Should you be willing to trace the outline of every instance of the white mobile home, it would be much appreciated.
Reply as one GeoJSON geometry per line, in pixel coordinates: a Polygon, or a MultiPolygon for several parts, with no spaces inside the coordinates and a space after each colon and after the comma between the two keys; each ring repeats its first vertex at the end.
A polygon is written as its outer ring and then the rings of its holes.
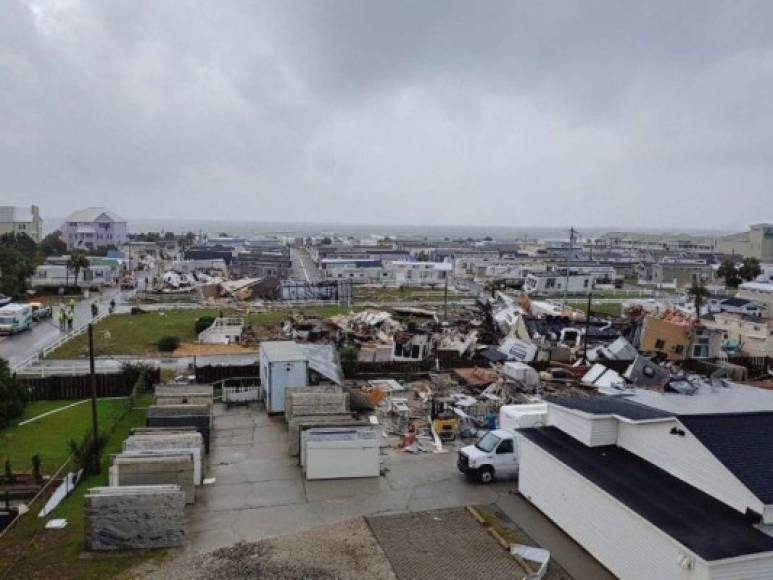
{"type": "Polygon", "coordinates": [[[552,400],[548,404],[548,427],[521,430],[519,491],[618,577],[629,579],[702,580],[739,578],[760,580],[773,578],[773,538],[758,528],[773,523],[773,453],[768,442],[773,434],[773,413],[731,413],[712,415],[678,416],[617,397],[593,397],[589,398],[552,400]]]}
{"type": "Polygon", "coordinates": [[[267,341],[260,344],[260,376],[265,395],[266,410],[269,414],[278,413],[283,413],[285,409],[285,392],[288,387],[303,387],[308,385],[308,357],[304,354],[296,343],[292,341],[267,341]]]}

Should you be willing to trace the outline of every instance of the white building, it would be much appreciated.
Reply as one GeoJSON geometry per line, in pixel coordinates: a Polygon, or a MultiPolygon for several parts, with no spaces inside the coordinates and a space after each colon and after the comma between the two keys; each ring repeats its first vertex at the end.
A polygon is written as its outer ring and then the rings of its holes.
{"type": "Polygon", "coordinates": [[[761,530],[773,524],[773,449],[769,443],[773,435],[773,412],[677,415],[630,401],[623,397],[556,398],[549,401],[547,427],[520,430],[520,458],[519,491],[538,508],[618,577],[633,580],[771,579],[773,569],[773,537],[761,530]]]}
{"type": "Polygon", "coordinates": [[[269,414],[285,412],[286,389],[294,387],[306,387],[308,382],[309,359],[294,341],[265,341],[260,344],[260,376],[266,399],[266,409],[269,414]]]}
{"type": "Polygon", "coordinates": [[[43,238],[43,222],[37,205],[32,205],[28,208],[24,207],[4,206],[0,206],[0,234],[9,233],[26,234],[34,241],[39,243],[43,238]]]}
{"type": "Polygon", "coordinates": [[[436,286],[445,284],[448,277],[448,273],[452,270],[452,265],[444,262],[395,261],[391,261],[385,263],[384,270],[387,275],[385,278],[391,283],[400,287],[407,286],[436,286]]]}
{"type": "Polygon", "coordinates": [[[558,271],[553,272],[533,272],[527,275],[524,285],[524,291],[529,294],[552,295],[563,294],[565,286],[568,294],[579,293],[586,293],[593,289],[594,285],[594,275],[589,273],[572,273],[567,277],[565,273],[558,271]]]}
{"type": "Polygon", "coordinates": [[[745,282],[740,285],[736,297],[750,300],[766,305],[768,313],[773,312],[773,283],[757,282],[745,282]]]}
{"type": "Polygon", "coordinates": [[[66,220],[62,227],[62,236],[67,245],[68,249],[82,249],[87,250],[113,246],[120,249],[128,240],[128,229],[127,222],[115,213],[104,208],[96,207],[92,207],[73,212],[66,220]]]}
{"type": "Polygon", "coordinates": [[[107,265],[91,265],[79,271],[76,285],[75,272],[63,264],[54,264],[48,263],[36,267],[28,282],[32,288],[65,288],[69,287],[90,288],[96,288],[113,284],[119,271],[116,267],[107,265]]]}

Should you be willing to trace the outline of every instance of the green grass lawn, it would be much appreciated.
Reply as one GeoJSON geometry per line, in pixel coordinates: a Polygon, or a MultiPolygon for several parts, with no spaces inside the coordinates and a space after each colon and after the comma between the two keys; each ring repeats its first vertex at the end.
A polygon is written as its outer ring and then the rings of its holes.
{"type": "MultiPolygon", "coordinates": [[[[621,316],[622,310],[622,303],[618,302],[614,303],[603,303],[595,302],[591,304],[591,309],[594,314],[616,316],[621,316]]],[[[574,308],[583,312],[587,311],[587,302],[582,302],[568,301],[568,304],[574,308]]]]}
{"type": "MultiPolygon", "coordinates": [[[[77,401],[45,401],[31,403],[26,407],[23,417],[14,425],[0,432],[0,462],[10,461],[15,471],[31,471],[31,457],[36,453],[41,455],[43,473],[54,473],[69,455],[68,442],[72,438],[79,442],[84,435],[91,430],[91,405],[88,401],[22,426],[18,423],[49,411],[69,405],[77,401]]],[[[99,400],[98,405],[98,420],[100,432],[110,430],[125,412],[126,400],[99,400]]]]}
{"type": "MultiPolygon", "coordinates": [[[[160,354],[156,345],[160,338],[167,335],[178,336],[182,342],[195,342],[197,337],[194,331],[195,321],[201,316],[218,316],[221,311],[217,309],[197,309],[193,310],[171,310],[163,312],[149,312],[141,315],[121,314],[110,315],[96,325],[94,333],[96,356],[123,355],[139,355],[156,356],[160,354]],[[109,331],[110,338],[105,338],[105,331],[109,331]]],[[[325,317],[347,312],[349,308],[338,306],[331,306],[301,309],[289,309],[273,310],[262,313],[252,314],[245,317],[249,323],[269,325],[281,323],[293,312],[325,317]]],[[[83,334],[70,341],[52,353],[47,357],[58,359],[84,357],[88,355],[87,335],[83,334]]],[[[232,310],[223,310],[224,315],[240,316],[232,310]]]]}
{"type": "MultiPolygon", "coordinates": [[[[128,411],[123,407],[124,415],[113,423],[109,441],[102,454],[102,474],[89,476],[80,482],[74,493],[69,497],[51,514],[50,518],[66,518],[69,524],[62,530],[47,530],[43,528],[45,522],[32,513],[25,515],[0,543],[0,578],[34,578],[83,579],[99,579],[116,577],[131,567],[149,559],[163,557],[166,552],[133,551],[105,554],[89,553],[89,557],[83,558],[84,548],[84,527],[83,512],[84,496],[89,488],[108,484],[107,468],[110,455],[120,452],[124,439],[128,436],[130,429],[144,424],[145,410],[138,407],[128,411]]],[[[34,506],[32,512],[37,512],[41,506],[34,506]]],[[[141,401],[137,405],[145,405],[148,401],[141,401]]]]}

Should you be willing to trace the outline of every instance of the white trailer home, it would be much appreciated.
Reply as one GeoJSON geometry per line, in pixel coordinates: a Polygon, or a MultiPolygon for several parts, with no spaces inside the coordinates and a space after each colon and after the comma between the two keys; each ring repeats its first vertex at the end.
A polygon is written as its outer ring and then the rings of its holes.
{"type": "Polygon", "coordinates": [[[725,580],[734,579],[757,580],[773,578],[773,537],[762,531],[773,523],[773,454],[769,443],[773,434],[773,412],[678,416],[617,397],[574,398],[549,401],[547,427],[520,430],[520,492],[619,578],[638,580],[725,580]]]}
{"type": "Polygon", "coordinates": [[[308,357],[304,354],[296,343],[292,341],[267,341],[260,344],[260,376],[265,395],[266,410],[270,414],[285,412],[285,392],[288,387],[304,387],[308,385],[308,372],[309,364],[308,357]]]}

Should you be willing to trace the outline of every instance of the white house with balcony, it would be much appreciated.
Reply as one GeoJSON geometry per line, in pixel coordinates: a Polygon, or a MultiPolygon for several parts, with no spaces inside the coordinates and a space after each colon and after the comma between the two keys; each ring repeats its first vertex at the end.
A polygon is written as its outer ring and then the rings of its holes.
{"type": "Polygon", "coordinates": [[[90,207],[70,214],[61,229],[63,238],[67,245],[68,249],[77,249],[90,250],[112,246],[119,248],[125,244],[128,238],[128,230],[127,221],[115,213],[102,207],[90,207]]]}

